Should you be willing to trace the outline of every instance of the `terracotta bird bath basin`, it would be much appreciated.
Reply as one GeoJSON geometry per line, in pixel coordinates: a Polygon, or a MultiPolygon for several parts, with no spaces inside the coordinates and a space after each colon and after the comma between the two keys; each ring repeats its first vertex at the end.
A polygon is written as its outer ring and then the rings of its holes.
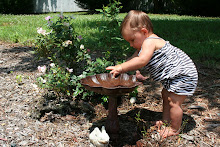
{"type": "Polygon", "coordinates": [[[125,94],[128,93],[132,92],[137,86],[141,84],[141,83],[136,80],[136,76],[135,75],[121,74],[117,77],[113,78],[112,74],[107,73],[103,73],[101,74],[94,75],[92,76],[88,76],[82,79],[81,80],[81,84],[87,89],[95,92],[101,94],[109,96],[109,101],[108,106],[109,112],[108,110],[108,115],[106,123],[106,129],[107,131],[110,135],[112,139],[116,137],[119,131],[119,123],[117,111],[117,98],[120,97],[125,94]]]}

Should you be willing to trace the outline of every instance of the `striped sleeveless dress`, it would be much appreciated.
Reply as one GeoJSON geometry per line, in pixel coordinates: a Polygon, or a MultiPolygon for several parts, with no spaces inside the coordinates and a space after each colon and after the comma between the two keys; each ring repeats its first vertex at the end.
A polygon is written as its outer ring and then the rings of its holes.
{"type": "MultiPolygon", "coordinates": [[[[193,95],[194,92],[196,88],[198,80],[198,75],[197,70],[193,62],[188,55],[178,48],[170,44],[167,40],[166,43],[162,48],[155,51],[154,52],[152,57],[148,64],[143,68],[147,69],[150,73],[152,78],[156,81],[160,81],[165,89],[166,89],[170,92],[173,92],[179,95],[193,95]]],[[[163,38],[155,37],[149,37],[145,39],[161,39],[163,38]]],[[[141,51],[142,50],[140,50],[139,55],[141,51]]]]}

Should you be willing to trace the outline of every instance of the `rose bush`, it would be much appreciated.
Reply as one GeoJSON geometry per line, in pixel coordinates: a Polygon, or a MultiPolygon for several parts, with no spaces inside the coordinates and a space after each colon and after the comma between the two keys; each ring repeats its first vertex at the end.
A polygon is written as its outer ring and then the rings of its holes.
{"type": "Polygon", "coordinates": [[[47,23],[47,30],[41,27],[37,28],[38,36],[35,43],[35,50],[39,58],[44,57],[48,58],[51,62],[49,66],[39,66],[38,70],[44,73],[37,79],[39,87],[46,88],[52,90],[59,96],[76,97],[80,95],[80,98],[84,98],[89,95],[90,96],[93,92],[84,92],[85,90],[80,83],[80,79],[81,79],[87,76],[104,72],[107,66],[113,65],[113,63],[107,60],[109,52],[106,55],[107,58],[99,58],[92,60],[89,54],[90,50],[85,47],[80,41],[84,38],[80,35],[78,35],[74,28],[73,17],[67,17],[63,15],[59,15],[57,20],[52,20],[53,18],[49,16],[45,18],[48,22],[47,23]]]}

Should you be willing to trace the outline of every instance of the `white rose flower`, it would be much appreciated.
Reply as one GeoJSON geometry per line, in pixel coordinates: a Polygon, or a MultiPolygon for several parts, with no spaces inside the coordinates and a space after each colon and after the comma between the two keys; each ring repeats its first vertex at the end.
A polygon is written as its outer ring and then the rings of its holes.
{"type": "Polygon", "coordinates": [[[72,41],[68,40],[64,42],[61,44],[65,47],[66,47],[70,44],[72,44],[72,41]]]}
{"type": "Polygon", "coordinates": [[[66,68],[68,72],[72,73],[73,71],[73,69],[66,68]]]}
{"type": "Polygon", "coordinates": [[[43,30],[41,26],[40,28],[37,28],[37,33],[39,34],[46,35],[46,30],[43,30]]]}
{"type": "Polygon", "coordinates": [[[43,66],[38,66],[38,71],[44,73],[46,72],[46,66],[45,65],[43,66]]]}
{"type": "Polygon", "coordinates": [[[44,83],[46,83],[46,80],[44,79],[41,81],[44,83]]]}
{"type": "Polygon", "coordinates": [[[56,65],[53,63],[51,63],[50,66],[53,67],[56,65]]]}
{"type": "Polygon", "coordinates": [[[80,46],[81,51],[82,50],[84,49],[84,45],[82,43],[80,46]]]}
{"type": "Polygon", "coordinates": [[[46,33],[46,30],[43,30],[41,26],[40,28],[37,28],[37,33],[40,34],[44,35],[44,36],[49,34],[53,31],[51,30],[50,32],[46,33]]]}

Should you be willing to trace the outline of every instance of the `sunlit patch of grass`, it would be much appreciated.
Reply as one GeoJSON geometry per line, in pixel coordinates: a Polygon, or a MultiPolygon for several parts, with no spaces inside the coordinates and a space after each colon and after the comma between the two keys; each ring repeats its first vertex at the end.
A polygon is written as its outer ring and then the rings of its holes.
{"type": "MultiPolygon", "coordinates": [[[[220,18],[210,17],[203,17],[185,16],[162,14],[149,14],[154,26],[154,32],[159,36],[170,42],[172,44],[182,49],[191,57],[195,60],[206,63],[210,65],[215,64],[220,64],[220,28],[219,30],[220,22],[220,18]]],[[[21,42],[19,43],[33,42],[37,35],[37,28],[40,27],[46,28],[47,20],[46,22],[45,17],[49,15],[54,19],[59,18],[56,16],[60,13],[51,13],[49,14],[25,15],[0,15],[0,40],[10,42],[21,42]]],[[[99,14],[89,15],[84,12],[83,14],[79,13],[64,13],[67,17],[68,15],[72,16],[72,15],[76,18],[73,23],[75,24],[75,28],[79,35],[83,36],[85,45],[92,50],[106,51],[110,46],[109,42],[111,42],[110,37],[104,36],[109,34],[108,32],[104,32],[100,33],[101,27],[105,26],[109,23],[103,19],[102,15],[99,14]]],[[[126,41],[122,41],[120,46],[124,46],[124,48],[130,48],[128,43],[126,41]]],[[[118,15],[118,20],[122,21],[126,13],[122,13],[118,15]]],[[[121,37],[120,32],[112,29],[116,37],[121,37]]]]}

